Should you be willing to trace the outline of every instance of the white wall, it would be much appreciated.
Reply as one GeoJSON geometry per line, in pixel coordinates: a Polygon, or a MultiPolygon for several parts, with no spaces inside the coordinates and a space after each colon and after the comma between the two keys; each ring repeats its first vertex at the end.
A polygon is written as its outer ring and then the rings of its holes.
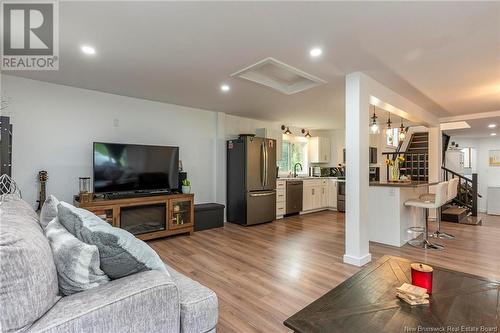
{"type": "Polygon", "coordinates": [[[489,150],[500,150],[500,138],[476,138],[478,139],[469,138],[451,137],[450,142],[454,141],[462,148],[466,148],[468,147],[477,149],[477,168],[476,172],[478,173],[478,191],[482,196],[478,202],[478,210],[481,212],[486,212],[487,206],[487,190],[488,186],[500,186],[500,167],[489,167],[489,150]]]}
{"type": "Polygon", "coordinates": [[[198,202],[215,201],[214,165],[215,153],[216,113],[178,106],[51,84],[8,76],[2,76],[4,93],[12,99],[9,109],[14,130],[13,147],[13,177],[19,184],[23,192],[23,197],[30,203],[34,204],[38,194],[37,174],[39,170],[47,170],[49,175],[47,191],[66,201],[72,201],[72,196],[78,192],[78,176],[92,176],[92,142],[96,141],[179,146],[184,168],[192,182],[192,189],[198,202]]]}
{"type": "Polygon", "coordinates": [[[279,128],[280,124],[240,117],[204,110],[185,107],[53,84],[6,75],[1,75],[2,95],[10,98],[11,102],[8,109],[3,114],[10,116],[14,127],[13,152],[13,176],[22,190],[24,199],[35,206],[39,191],[37,178],[38,170],[47,170],[49,174],[47,193],[55,195],[62,200],[72,202],[72,196],[78,192],[78,176],[92,176],[92,143],[96,141],[179,146],[181,159],[191,181],[196,203],[217,202],[225,204],[226,180],[226,139],[234,138],[243,133],[255,133],[256,128],[279,128]]]}

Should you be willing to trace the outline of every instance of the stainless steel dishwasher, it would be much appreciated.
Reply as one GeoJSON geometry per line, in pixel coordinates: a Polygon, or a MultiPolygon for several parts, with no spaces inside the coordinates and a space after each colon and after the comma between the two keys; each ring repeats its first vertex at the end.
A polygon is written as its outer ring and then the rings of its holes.
{"type": "Polygon", "coordinates": [[[303,203],[303,182],[298,180],[290,180],[286,182],[286,214],[293,214],[298,213],[302,211],[303,203]]]}

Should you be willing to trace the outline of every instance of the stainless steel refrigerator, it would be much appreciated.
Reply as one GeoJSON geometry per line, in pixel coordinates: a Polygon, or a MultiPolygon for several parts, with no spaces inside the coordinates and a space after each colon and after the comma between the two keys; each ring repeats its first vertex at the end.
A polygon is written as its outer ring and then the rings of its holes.
{"type": "Polygon", "coordinates": [[[241,136],[237,139],[227,141],[227,221],[243,225],[251,225],[273,221],[276,216],[276,178],[277,174],[276,161],[276,141],[272,139],[254,137],[252,136],[241,136]]]}

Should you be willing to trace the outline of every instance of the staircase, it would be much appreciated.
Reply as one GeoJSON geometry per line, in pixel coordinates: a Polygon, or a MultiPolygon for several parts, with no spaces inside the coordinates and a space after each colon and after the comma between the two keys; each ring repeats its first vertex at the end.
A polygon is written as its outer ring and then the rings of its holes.
{"type": "Polygon", "coordinates": [[[405,161],[401,168],[401,172],[406,175],[411,177],[412,180],[424,181],[428,181],[429,168],[428,153],[428,132],[419,132],[417,133],[413,133],[406,150],[403,154],[405,161]]]}
{"type": "MultiPolygon", "coordinates": [[[[407,147],[406,151],[401,151],[402,143],[401,141],[396,152],[383,152],[387,159],[394,160],[399,156],[403,156],[406,160],[401,165],[400,169],[401,175],[405,175],[416,181],[428,181],[429,168],[428,153],[428,132],[417,132],[412,134],[407,147]]],[[[387,166],[387,173],[389,176],[389,166],[387,166]]]]}
{"type": "Polygon", "coordinates": [[[452,178],[459,178],[458,191],[457,197],[456,197],[449,203],[442,208],[441,220],[445,221],[466,224],[478,225],[482,223],[481,219],[477,215],[477,209],[478,199],[482,196],[477,192],[478,186],[478,179],[477,174],[472,174],[472,178],[468,178],[444,167],[442,167],[443,173],[443,178],[446,182],[452,178]]]}

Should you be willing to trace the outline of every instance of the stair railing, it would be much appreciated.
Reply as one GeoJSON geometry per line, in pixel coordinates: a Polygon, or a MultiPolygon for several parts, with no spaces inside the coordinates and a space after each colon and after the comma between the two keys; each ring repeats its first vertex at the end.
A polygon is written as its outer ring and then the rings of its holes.
{"type": "Polygon", "coordinates": [[[453,178],[459,178],[459,185],[457,197],[453,201],[458,204],[465,207],[470,211],[472,216],[477,216],[478,204],[478,200],[481,196],[478,192],[478,177],[477,173],[472,173],[472,179],[470,179],[445,167],[442,167],[443,173],[443,179],[447,181],[453,178]]]}

